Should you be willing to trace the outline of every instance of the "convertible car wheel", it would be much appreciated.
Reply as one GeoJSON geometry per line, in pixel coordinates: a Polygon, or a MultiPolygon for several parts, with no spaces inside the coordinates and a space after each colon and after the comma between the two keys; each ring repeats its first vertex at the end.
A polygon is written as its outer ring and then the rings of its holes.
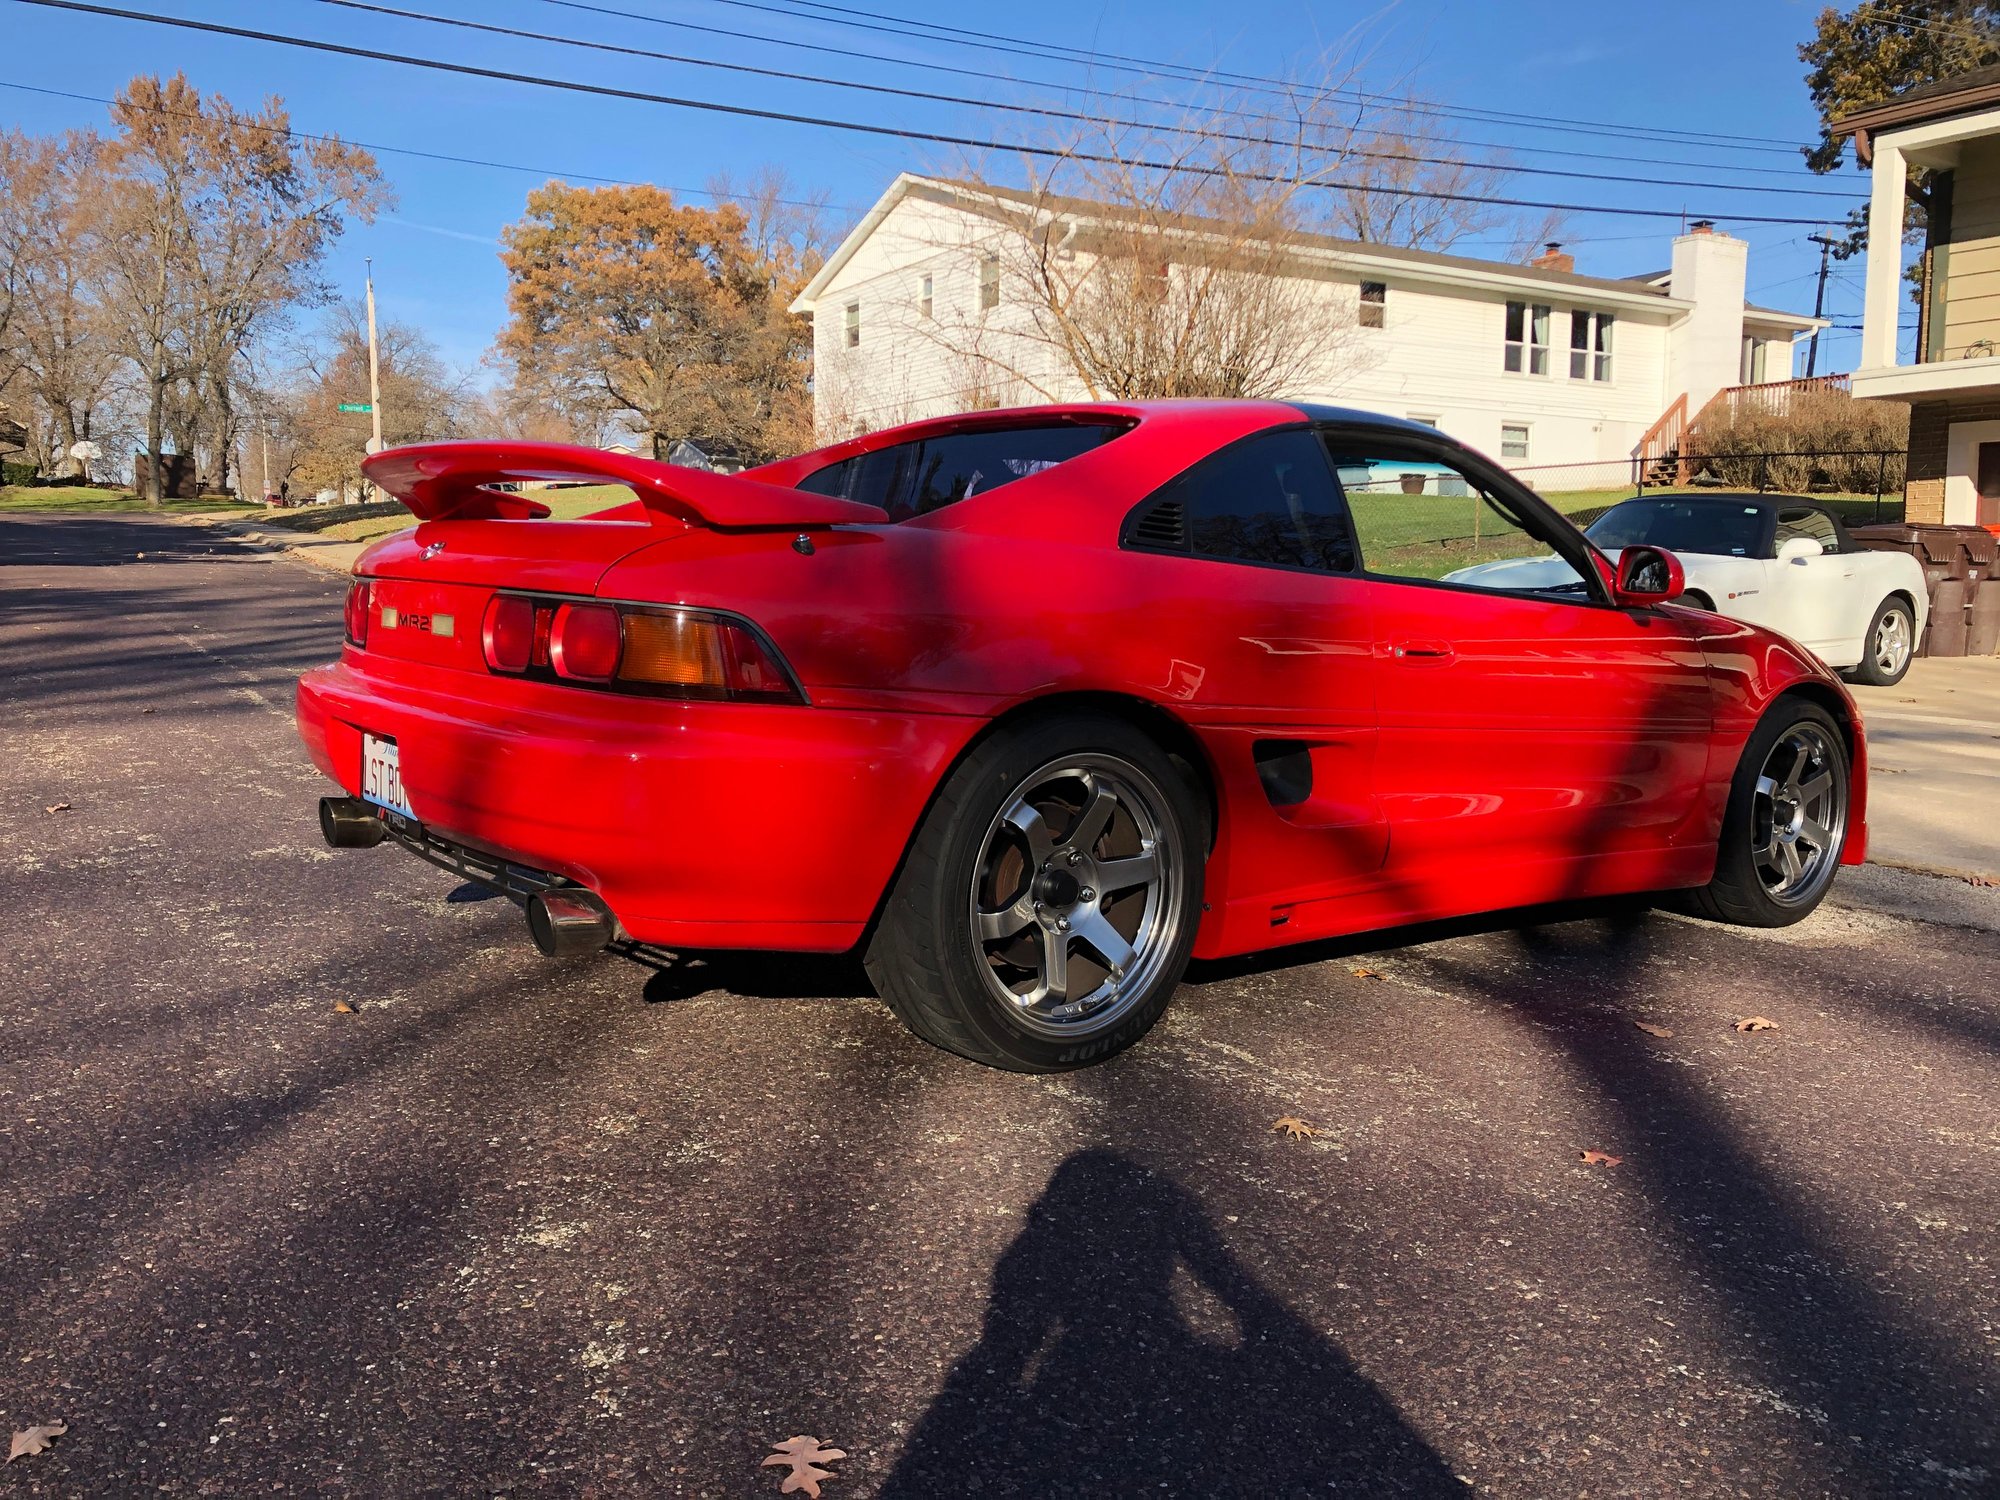
{"type": "Polygon", "coordinates": [[[1017,1071],[1054,1071],[1092,1063],[1137,1041],[1162,1014],[1185,966],[1199,920],[1204,812],[1185,775],[1161,747],[1118,718],[1072,715],[1001,731],[971,754],[948,779],[918,832],[867,952],[867,969],[881,996],[920,1037],[973,1060],[1017,1071]]]}
{"type": "Polygon", "coordinates": [[[1898,598],[1889,598],[1879,606],[1868,628],[1864,641],[1865,656],[1850,675],[1853,680],[1869,685],[1890,686],[1900,681],[1907,672],[1915,650],[1915,624],[1910,606],[1898,598]]]}
{"type": "Polygon", "coordinates": [[[1848,755],[1841,730],[1824,710],[1799,698],[1786,698],[1774,706],[1749,739],[1733,783],[1723,826],[1716,874],[1709,886],[1693,893],[1696,910],[1713,919],[1746,926],[1775,927],[1793,924],[1811,913],[1825,896],[1838,869],[1847,826],[1850,786],[1848,755]]]}

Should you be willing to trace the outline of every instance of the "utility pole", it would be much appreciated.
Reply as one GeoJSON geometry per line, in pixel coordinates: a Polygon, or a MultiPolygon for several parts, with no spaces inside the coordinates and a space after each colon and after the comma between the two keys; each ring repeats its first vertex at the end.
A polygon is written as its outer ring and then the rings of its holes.
{"type": "Polygon", "coordinates": [[[369,450],[372,454],[383,449],[383,423],[381,407],[375,298],[372,280],[372,257],[364,260],[367,268],[366,297],[372,441],[369,450]]]}
{"type": "MultiPolygon", "coordinates": [[[[1813,315],[1816,320],[1822,316],[1829,269],[1830,253],[1840,241],[1814,233],[1807,238],[1821,247],[1821,255],[1813,315]]],[[[1816,360],[1820,329],[1814,328],[1809,344],[1807,378],[1813,378],[1816,373],[1816,360]]]]}

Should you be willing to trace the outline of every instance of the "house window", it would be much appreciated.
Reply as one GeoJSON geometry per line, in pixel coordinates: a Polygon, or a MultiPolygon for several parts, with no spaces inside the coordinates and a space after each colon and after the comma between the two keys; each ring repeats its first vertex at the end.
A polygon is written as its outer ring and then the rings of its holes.
{"type": "Polygon", "coordinates": [[[1526,460],[1530,455],[1530,430],[1526,424],[1503,424],[1501,428],[1501,455],[1504,460],[1526,460]]]}
{"type": "Polygon", "coordinates": [[[847,347],[857,347],[860,341],[860,303],[856,301],[846,304],[844,311],[844,342],[847,347]]]}
{"type": "Polygon", "coordinates": [[[1611,330],[1613,319],[1609,313],[1595,313],[1578,309],[1571,312],[1570,376],[1574,379],[1607,382],[1611,379],[1611,330]]]}
{"type": "Polygon", "coordinates": [[[1550,307],[1509,301],[1506,305],[1506,330],[1504,368],[1510,372],[1543,375],[1548,373],[1550,307]]]}
{"type": "Polygon", "coordinates": [[[997,307],[1000,301],[1000,261],[996,254],[988,254],[981,263],[979,278],[979,306],[983,311],[997,307]]]}
{"type": "Polygon", "coordinates": [[[1360,283],[1359,304],[1359,325],[1365,328],[1384,328],[1386,323],[1386,304],[1387,288],[1384,282],[1364,281],[1360,283]]]}
{"type": "Polygon", "coordinates": [[[1767,379],[1767,361],[1768,341],[1745,335],[1742,341],[1742,350],[1739,383],[1746,385],[1762,383],[1767,379]]]}
{"type": "Polygon", "coordinates": [[[1441,419],[1434,415],[1428,415],[1410,414],[1407,420],[1432,429],[1436,430],[1441,428],[1441,419]]]}
{"type": "Polygon", "coordinates": [[[926,273],[921,277],[920,296],[920,315],[925,319],[932,319],[934,315],[934,282],[932,274],[926,273]]]}

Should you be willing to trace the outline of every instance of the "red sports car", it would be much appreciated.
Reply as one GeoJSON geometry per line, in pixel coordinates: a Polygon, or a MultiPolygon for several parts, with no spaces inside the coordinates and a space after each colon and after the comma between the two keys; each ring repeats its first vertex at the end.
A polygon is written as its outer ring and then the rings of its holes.
{"type": "Polygon", "coordinates": [[[1656,547],[1603,558],[1568,520],[1500,468],[1427,427],[1359,412],[1266,401],[1063,406],[958,416],[876,433],[732,477],[553,444],[473,443],[391,449],[366,465],[422,522],[365,553],[350,589],[342,659],[301,680],[298,725],[317,764],[349,793],[320,806],[328,841],[358,847],[385,839],[515,897],[543,951],[861,950],[880,994],[922,1038],[996,1067],[1041,1071],[1087,1064],[1131,1044],[1159,1018],[1188,962],[1379,927],[1575,897],[1682,890],[1710,917],[1763,926],[1799,920],[1863,852],[1864,738],[1855,705],[1838,679],[1783,636],[1676,604],[1679,564],[1656,547]],[[1518,591],[1443,580],[1472,561],[1554,551],[1574,565],[1567,585],[1518,591]],[[584,519],[554,520],[523,482],[618,483],[637,498],[584,519]]]}

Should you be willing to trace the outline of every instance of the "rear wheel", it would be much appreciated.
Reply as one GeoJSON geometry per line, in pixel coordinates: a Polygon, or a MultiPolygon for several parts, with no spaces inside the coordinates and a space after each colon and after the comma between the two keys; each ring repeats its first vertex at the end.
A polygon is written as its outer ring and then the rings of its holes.
{"type": "Polygon", "coordinates": [[[866,954],[867,969],[880,995],[915,1033],[934,1044],[990,1066],[1032,1072],[1069,1069],[1103,1059],[1138,1040],[1162,1014],[1188,961],[1200,912],[1203,812],[1198,796],[1172,759],[1140,730],[1114,717],[1078,713],[1001,731],[955,768],[920,827],[866,954]]]}
{"type": "Polygon", "coordinates": [[[1872,686],[1890,686],[1899,682],[1908,671],[1915,650],[1915,623],[1912,608],[1902,598],[1892,597],[1883,601],[1873,617],[1864,638],[1864,659],[1848,674],[1852,680],[1872,686]]]}
{"type": "Polygon", "coordinates": [[[1706,594],[1699,590],[1687,590],[1671,602],[1706,611],[1713,611],[1714,607],[1713,603],[1706,594]]]}
{"type": "Polygon", "coordinates": [[[1846,832],[1850,790],[1849,762],[1843,735],[1829,714],[1804,699],[1786,697],[1773,706],[1748,741],[1733,783],[1725,815],[1715,876],[1709,885],[1692,893],[1693,905],[1704,916],[1738,925],[1769,927],[1789,926],[1811,913],[1823,899],[1837,872],[1846,832]]]}

